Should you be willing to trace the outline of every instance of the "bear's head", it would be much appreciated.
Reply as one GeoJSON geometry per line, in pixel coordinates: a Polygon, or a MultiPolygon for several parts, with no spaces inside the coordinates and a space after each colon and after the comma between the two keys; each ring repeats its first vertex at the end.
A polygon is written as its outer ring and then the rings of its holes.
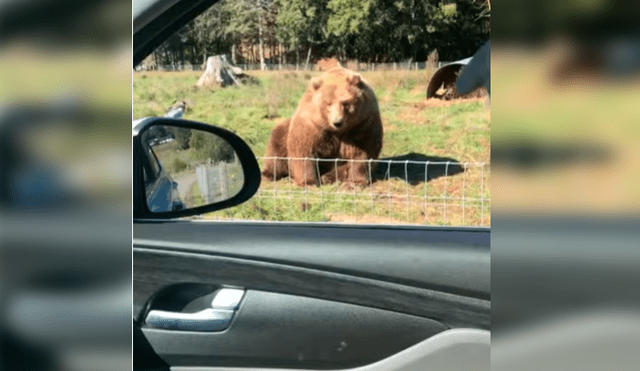
{"type": "Polygon", "coordinates": [[[312,80],[311,85],[311,90],[313,94],[313,100],[315,105],[318,110],[318,115],[322,118],[324,126],[328,129],[334,131],[346,131],[359,121],[360,107],[364,100],[366,95],[364,90],[365,84],[360,75],[339,67],[329,70],[324,74],[312,80]]]}

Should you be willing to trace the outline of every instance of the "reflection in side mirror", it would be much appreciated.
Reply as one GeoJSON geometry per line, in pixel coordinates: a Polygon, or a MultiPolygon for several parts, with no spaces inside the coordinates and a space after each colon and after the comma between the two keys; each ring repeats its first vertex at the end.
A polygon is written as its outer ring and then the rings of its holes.
{"type": "Polygon", "coordinates": [[[190,209],[231,199],[241,191],[245,182],[243,168],[236,152],[226,140],[212,133],[195,129],[176,126],[155,125],[144,132],[141,138],[143,153],[142,163],[147,205],[151,212],[166,212],[190,209]]]}

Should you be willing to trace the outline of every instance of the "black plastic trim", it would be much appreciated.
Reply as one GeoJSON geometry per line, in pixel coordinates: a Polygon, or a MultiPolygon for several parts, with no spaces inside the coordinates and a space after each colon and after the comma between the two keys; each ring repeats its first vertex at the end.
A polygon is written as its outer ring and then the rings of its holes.
{"type": "Polygon", "coordinates": [[[191,221],[145,222],[138,221],[134,224],[133,241],[134,248],[144,248],[161,251],[211,254],[330,271],[441,291],[486,300],[490,300],[490,230],[486,228],[429,227],[294,223],[252,222],[195,222],[191,221]]]}
{"type": "Polygon", "coordinates": [[[159,15],[133,35],[133,66],[135,67],[158,47],[166,39],[208,8],[220,0],[213,0],[190,1],[183,0],[168,9],[160,15],[159,15]],[[180,14],[180,16],[175,15],[180,14]]]}

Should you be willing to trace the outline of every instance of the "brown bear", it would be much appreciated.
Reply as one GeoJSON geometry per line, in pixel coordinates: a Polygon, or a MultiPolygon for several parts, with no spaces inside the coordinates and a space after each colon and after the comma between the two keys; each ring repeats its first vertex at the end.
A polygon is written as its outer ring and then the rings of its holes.
{"type": "Polygon", "coordinates": [[[277,180],[289,175],[289,167],[286,144],[288,131],[290,126],[290,118],[287,118],[276,125],[271,134],[267,148],[264,168],[262,172],[263,176],[270,180],[277,180]]]}
{"type": "Polygon", "coordinates": [[[331,183],[337,180],[360,184],[367,184],[372,180],[371,171],[374,166],[368,159],[377,159],[382,148],[383,136],[383,129],[377,99],[373,90],[361,75],[341,67],[337,67],[327,71],[320,76],[312,80],[289,124],[289,129],[286,141],[287,156],[291,158],[290,175],[295,184],[301,186],[331,183]],[[317,161],[313,159],[337,159],[325,161],[317,161]],[[339,162],[338,159],[359,161],[339,162]]]}

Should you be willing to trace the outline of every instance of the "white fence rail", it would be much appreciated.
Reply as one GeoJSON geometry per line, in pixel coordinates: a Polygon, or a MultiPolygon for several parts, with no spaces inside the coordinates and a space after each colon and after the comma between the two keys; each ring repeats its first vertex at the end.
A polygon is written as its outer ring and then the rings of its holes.
{"type": "MultiPolygon", "coordinates": [[[[356,223],[428,225],[474,226],[490,226],[490,167],[488,163],[463,162],[414,154],[392,158],[362,161],[371,169],[371,183],[359,186],[344,182],[314,186],[297,186],[287,177],[274,181],[263,178],[259,191],[251,200],[239,206],[207,215],[206,219],[239,220],[302,221],[356,223]]],[[[267,161],[288,160],[283,158],[261,157],[259,161],[263,169],[267,161]]],[[[346,161],[339,160],[296,159],[314,162],[319,170],[321,162],[346,161]]]]}
{"type": "Polygon", "coordinates": [[[201,165],[196,167],[196,178],[198,183],[199,191],[204,202],[207,203],[211,203],[225,200],[230,198],[229,188],[229,175],[227,162],[221,162],[215,166],[211,165],[201,165]]]}

